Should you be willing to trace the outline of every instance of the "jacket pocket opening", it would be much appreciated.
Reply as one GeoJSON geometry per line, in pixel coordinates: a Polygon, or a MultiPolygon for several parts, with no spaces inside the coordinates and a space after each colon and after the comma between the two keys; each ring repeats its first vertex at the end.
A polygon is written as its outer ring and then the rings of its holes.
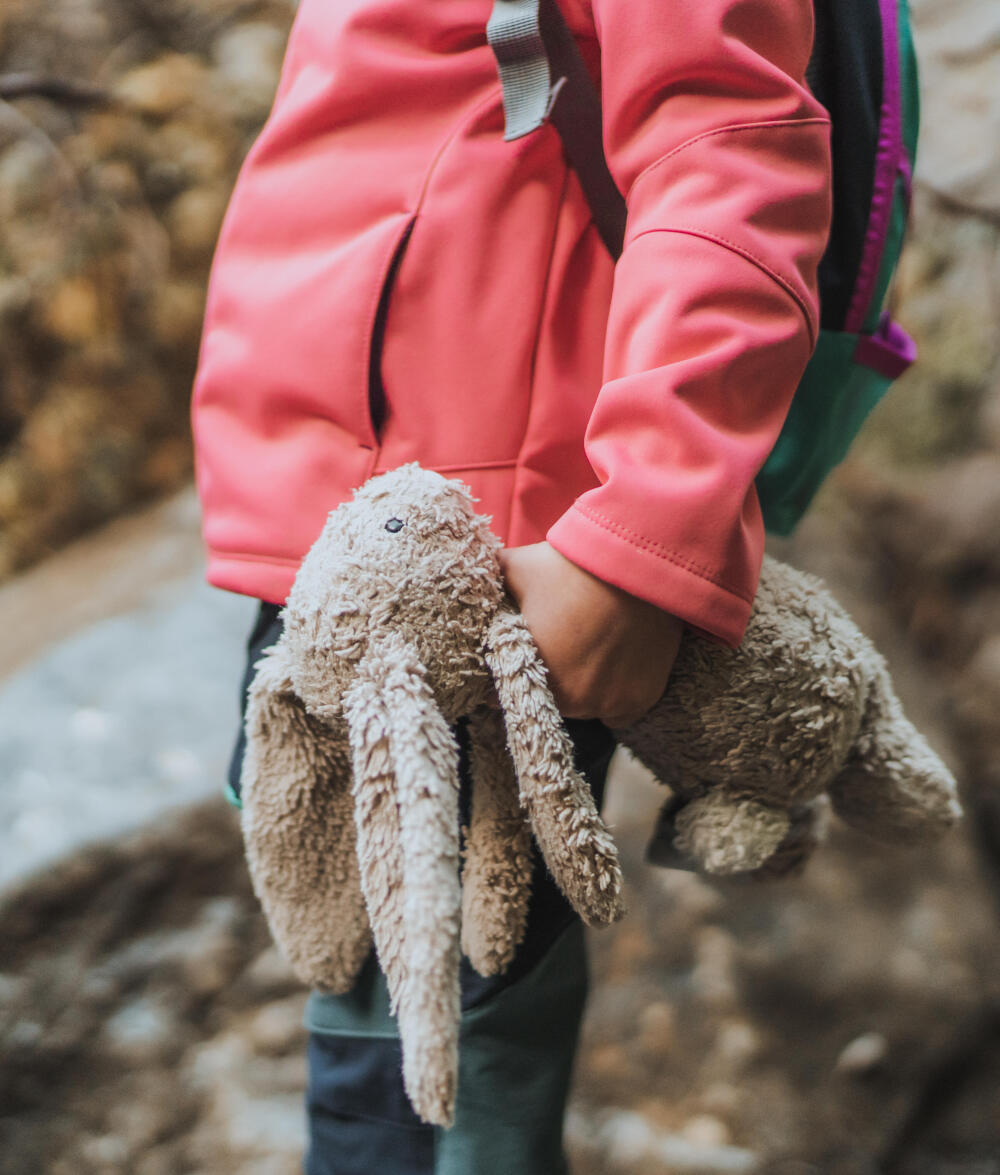
{"type": "Polygon", "coordinates": [[[371,334],[368,361],[368,400],[371,429],[376,442],[380,442],[387,413],[387,400],[381,369],[381,360],[391,294],[399,268],[415,223],[415,218],[410,220],[397,242],[382,285],[371,334]]]}

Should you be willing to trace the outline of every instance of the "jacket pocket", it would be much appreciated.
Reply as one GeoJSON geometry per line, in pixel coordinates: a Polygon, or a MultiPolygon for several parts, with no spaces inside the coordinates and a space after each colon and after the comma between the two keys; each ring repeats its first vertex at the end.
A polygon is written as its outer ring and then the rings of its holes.
{"type": "Polygon", "coordinates": [[[367,375],[369,420],[372,440],[376,447],[379,443],[387,411],[386,393],[381,370],[381,361],[392,289],[416,219],[412,217],[406,222],[397,238],[382,278],[379,296],[370,332],[368,348],[368,368],[367,375]]]}

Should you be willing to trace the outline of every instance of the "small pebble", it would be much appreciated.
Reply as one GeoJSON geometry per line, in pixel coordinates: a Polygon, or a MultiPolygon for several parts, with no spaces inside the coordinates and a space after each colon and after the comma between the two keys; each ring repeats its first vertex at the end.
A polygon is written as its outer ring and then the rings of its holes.
{"type": "Polygon", "coordinates": [[[871,1071],[881,1064],[887,1055],[888,1044],[883,1034],[871,1032],[856,1037],[842,1050],[835,1064],[835,1071],[852,1075],[862,1075],[871,1071]]]}

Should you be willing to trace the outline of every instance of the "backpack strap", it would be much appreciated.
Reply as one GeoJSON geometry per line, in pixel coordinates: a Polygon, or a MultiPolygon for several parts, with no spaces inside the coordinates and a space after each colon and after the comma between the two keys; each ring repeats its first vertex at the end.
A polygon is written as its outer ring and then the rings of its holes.
{"type": "Polygon", "coordinates": [[[622,251],[627,207],[608,169],[603,149],[600,99],[575,40],[565,22],[555,0],[495,0],[487,28],[487,38],[495,56],[502,86],[505,117],[505,141],[521,138],[550,120],[561,137],[568,160],[579,180],[597,228],[611,256],[616,259],[622,251]]]}
{"type": "Polygon", "coordinates": [[[534,131],[547,120],[554,96],[551,84],[549,60],[540,29],[540,0],[496,0],[486,27],[487,39],[495,57],[502,86],[505,118],[505,141],[513,141],[534,131]]]}

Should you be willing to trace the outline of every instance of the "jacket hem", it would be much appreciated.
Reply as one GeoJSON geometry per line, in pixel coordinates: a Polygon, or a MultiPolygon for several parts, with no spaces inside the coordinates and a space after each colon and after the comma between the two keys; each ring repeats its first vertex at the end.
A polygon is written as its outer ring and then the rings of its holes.
{"type": "Polygon", "coordinates": [[[713,580],[707,572],[696,568],[687,560],[649,542],[635,543],[576,504],[548,530],[547,541],[571,562],[599,578],[672,614],[711,638],[733,648],[739,645],[750,616],[752,601],[713,580]]]}
{"type": "Polygon", "coordinates": [[[217,588],[253,597],[271,604],[284,605],[297,573],[301,560],[297,559],[247,554],[219,553],[210,549],[205,577],[208,583],[217,588]]]}

